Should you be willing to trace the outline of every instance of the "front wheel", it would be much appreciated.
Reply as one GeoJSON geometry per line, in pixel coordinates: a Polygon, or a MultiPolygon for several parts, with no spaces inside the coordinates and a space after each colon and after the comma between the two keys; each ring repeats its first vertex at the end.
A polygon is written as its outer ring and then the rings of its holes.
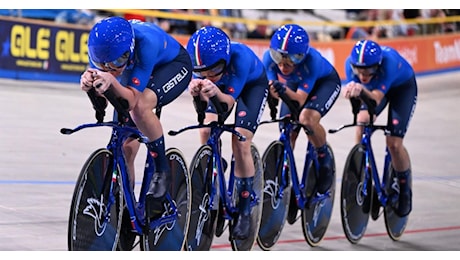
{"type": "Polygon", "coordinates": [[[332,214],[335,194],[336,178],[335,158],[332,149],[328,143],[327,145],[328,151],[332,159],[333,171],[333,182],[328,195],[321,195],[325,197],[318,197],[314,191],[316,191],[315,186],[317,182],[315,177],[319,175],[312,160],[309,166],[307,165],[308,168],[307,177],[304,184],[305,190],[305,195],[307,202],[302,211],[302,228],[305,240],[312,247],[318,246],[325,236],[332,214]]]}
{"type": "Polygon", "coordinates": [[[340,206],[341,210],[341,219],[344,232],[349,242],[356,245],[364,235],[366,230],[369,218],[369,212],[372,190],[372,182],[364,183],[365,169],[364,157],[365,153],[364,148],[361,144],[358,144],[353,147],[348,156],[344,167],[341,190],[341,202],[340,206]],[[367,188],[366,195],[364,195],[363,188],[365,184],[367,188]]]}
{"type": "Polygon", "coordinates": [[[111,152],[105,148],[101,148],[92,153],[85,163],[77,180],[72,199],[70,210],[68,226],[68,250],[73,251],[99,251],[116,250],[119,238],[122,220],[123,208],[123,189],[122,180],[120,174],[116,174],[116,181],[112,183],[113,161],[113,156],[111,152]]]}
{"type": "Polygon", "coordinates": [[[271,249],[275,245],[279,238],[285,224],[288,211],[291,194],[291,182],[289,168],[289,161],[284,162],[284,146],[282,142],[278,141],[273,141],[267,148],[264,153],[262,159],[262,166],[264,182],[263,191],[263,197],[262,216],[257,238],[257,243],[262,250],[267,251],[271,249]]]}
{"type": "Polygon", "coordinates": [[[219,196],[212,191],[218,189],[218,187],[213,187],[212,177],[213,175],[213,157],[212,148],[208,145],[203,145],[198,149],[193,158],[190,165],[190,171],[192,191],[190,210],[190,223],[188,228],[187,241],[185,250],[194,251],[206,251],[210,250],[216,229],[216,220],[218,212],[219,196]],[[215,208],[211,208],[210,205],[211,196],[215,196],[214,199],[215,208]]]}
{"type": "Polygon", "coordinates": [[[190,179],[186,161],[181,151],[176,148],[170,148],[166,150],[166,157],[168,158],[172,179],[169,191],[172,200],[165,203],[165,214],[163,214],[162,218],[172,215],[176,215],[174,220],[161,225],[143,235],[142,246],[143,244],[143,250],[150,251],[181,251],[185,246],[186,241],[190,215],[190,204],[191,190],[190,179]],[[175,207],[176,211],[173,210],[175,207]]]}
{"type": "MultiPolygon", "coordinates": [[[[254,234],[245,240],[231,239],[230,240],[233,251],[247,251],[251,250],[257,237],[262,215],[263,199],[264,193],[263,195],[264,178],[263,174],[261,158],[257,148],[254,144],[251,144],[251,153],[254,165],[255,171],[253,186],[254,195],[251,202],[251,221],[250,225],[251,229],[250,234],[254,234]]],[[[235,189],[233,192],[234,197],[232,198],[236,201],[235,205],[238,205],[238,195],[236,190],[236,185],[232,185],[235,189]]],[[[235,223],[231,220],[231,224],[235,223]]],[[[231,227],[230,230],[234,230],[231,227]]]]}

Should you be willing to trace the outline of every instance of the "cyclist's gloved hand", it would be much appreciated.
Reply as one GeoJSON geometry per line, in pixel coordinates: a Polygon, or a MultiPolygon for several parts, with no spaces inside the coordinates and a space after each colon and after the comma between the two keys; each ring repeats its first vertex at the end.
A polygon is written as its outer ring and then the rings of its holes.
{"type": "Polygon", "coordinates": [[[277,110],[277,106],[279,102],[279,100],[271,95],[270,93],[267,101],[269,106],[271,119],[274,120],[275,120],[278,112],[277,110]]]}
{"type": "Polygon", "coordinates": [[[277,93],[280,94],[281,94],[285,93],[286,89],[286,86],[282,83],[276,80],[272,82],[272,85],[277,93]]]}

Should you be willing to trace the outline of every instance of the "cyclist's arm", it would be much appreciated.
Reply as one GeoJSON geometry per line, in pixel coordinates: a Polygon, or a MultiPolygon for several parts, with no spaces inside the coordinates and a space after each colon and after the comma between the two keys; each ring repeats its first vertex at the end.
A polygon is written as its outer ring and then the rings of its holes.
{"type": "Polygon", "coordinates": [[[98,70],[94,70],[93,73],[94,83],[92,83],[96,86],[96,91],[102,95],[108,88],[112,88],[116,96],[120,97],[124,99],[128,102],[129,106],[129,110],[131,110],[137,102],[141,94],[139,91],[129,86],[126,87],[121,84],[110,72],[106,72],[98,70]]]}
{"type": "Polygon", "coordinates": [[[235,102],[235,99],[230,94],[226,94],[218,90],[217,92],[217,96],[218,100],[222,103],[225,103],[227,106],[227,111],[232,108],[235,102]]]}
{"type": "Polygon", "coordinates": [[[345,85],[343,89],[343,93],[344,97],[349,99],[354,97],[358,98],[361,94],[364,94],[375,101],[377,105],[381,102],[385,94],[384,94],[381,90],[377,89],[370,90],[366,88],[366,86],[358,82],[352,81],[351,81],[345,85]]]}
{"type": "Polygon", "coordinates": [[[133,109],[134,106],[138,101],[142,93],[135,88],[132,87],[128,85],[127,86],[123,86],[119,81],[115,80],[112,86],[116,95],[128,101],[129,106],[129,110],[133,109]]]}
{"type": "Polygon", "coordinates": [[[385,94],[379,90],[377,89],[375,89],[371,91],[363,87],[362,90],[363,94],[367,96],[375,101],[377,105],[380,104],[380,103],[384,97],[385,94]]]}
{"type": "Polygon", "coordinates": [[[296,90],[298,91],[294,91],[289,88],[286,88],[286,94],[291,100],[296,102],[300,105],[303,105],[307,99],[308,95],[308,93],[302,90],[298,89],[296,90]]]}
{"type": "MultiPolygon", "coordinates": [[[[227,108],[226,110],[227,112],[229,108],[230,110],[235,102],[235,100],[231,95],[223,93],[216,85],[215,83],[208,79],[202,79],[199,84],[200,94],[200,99],[207,102],[211,99],[209,98],[216,96],[220,103],[225,103],[227,108]]],[[[194,90],[196,89],[190,89],[192,90],[190,91],[194,90]]]]}

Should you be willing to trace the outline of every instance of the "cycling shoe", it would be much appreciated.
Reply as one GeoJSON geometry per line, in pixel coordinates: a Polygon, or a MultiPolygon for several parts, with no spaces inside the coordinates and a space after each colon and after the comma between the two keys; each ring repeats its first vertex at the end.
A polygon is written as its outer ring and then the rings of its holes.
{"type": "Polygon", "coordinates": [[[165,197],[166,193],[169,189],[171,181],[171,175],[166,172],[158,172],[153,175],[146,198],[146,210],[148,218],[157,218],[161,216],[164,210],[164,205],[165,197]]]}
{"type": "Polygon", "coordinates": [[[248,215],[244,214],[240,214],[238,217],[236,224],[233,229],[232,235],[234,239],[243,240],[249,239],[251,222],[251,217],[248,213],[248,215]]]}

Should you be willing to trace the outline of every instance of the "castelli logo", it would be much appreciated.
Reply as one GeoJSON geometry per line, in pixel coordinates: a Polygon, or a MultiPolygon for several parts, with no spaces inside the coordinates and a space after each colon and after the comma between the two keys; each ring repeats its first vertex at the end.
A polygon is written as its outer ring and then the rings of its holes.
{"type": "Polygon", "coordinates": [[[400,122],[396,119],[393,119],[393,123],[392,121],[393,125],[398,125],[399,123],[400,122]]]}
{"type": "Polygon", "coordinates": [[[249,196],[249,192],[247,191],[243,191],[241,194],[242,198],[248,198],[249,196]]]}
{"type": "Polygon", "coordinates": [[[154,158],[155,158],[159,155],[157,153],[150,151],[150,155],[154,158]]]}
{"type": "Polygon", "coordinates": [[[137,86],[141,85],[140,84],[140,80],[137,78],[132,78],[132,83],[137,86]]]}
{"type": "Polygon", "coordinates": [[[240,111],[238,114],[239,117],[245,117],[247,113],[245,112],[247,111],[240,111]]]}
{"type": "Polygon", "coordinates": [[[236,90],[232,87],[228,87],[227,89],[229,93],[234,93],[235,91],[236,90]]]}

